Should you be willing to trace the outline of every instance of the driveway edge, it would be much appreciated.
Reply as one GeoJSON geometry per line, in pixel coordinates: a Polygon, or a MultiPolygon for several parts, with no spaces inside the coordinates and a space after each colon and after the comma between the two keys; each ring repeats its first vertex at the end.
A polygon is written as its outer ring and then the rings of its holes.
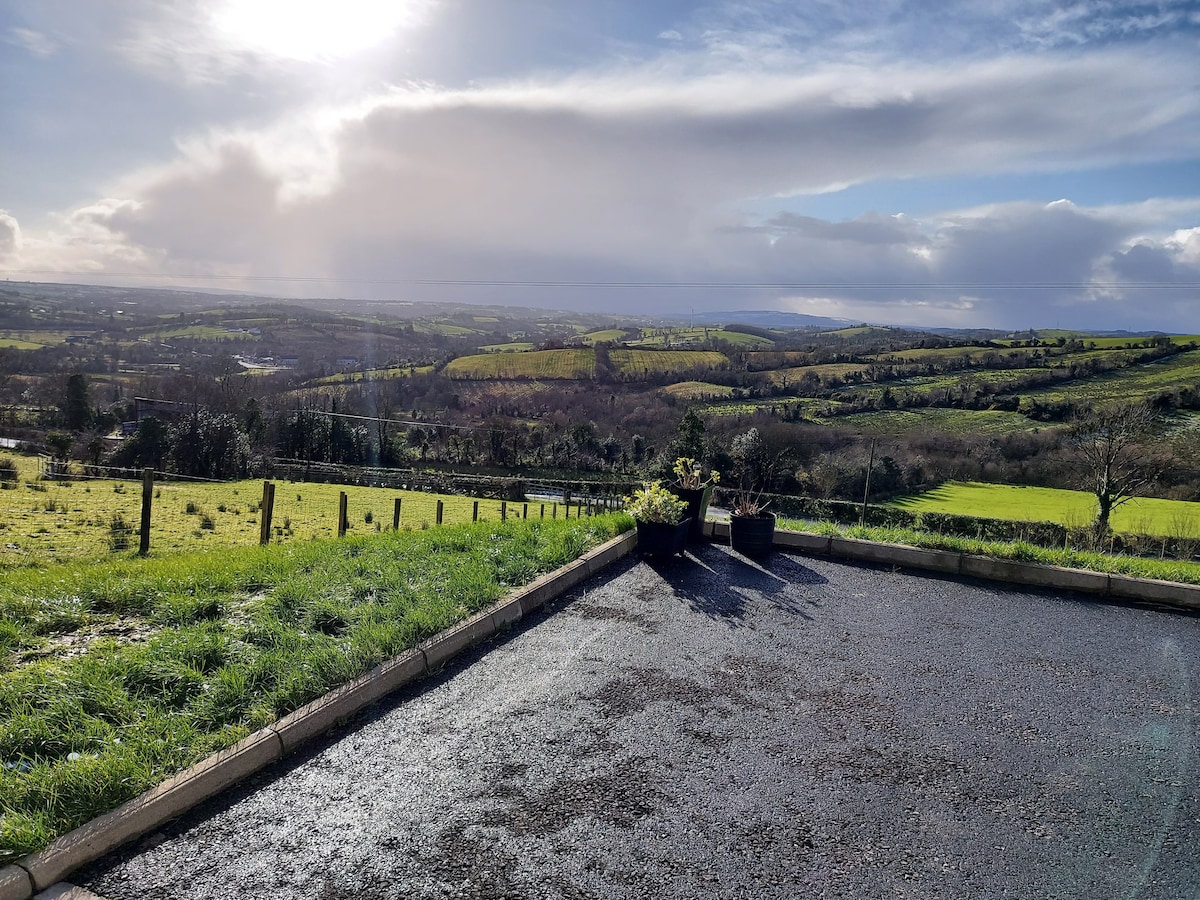
{"type": "MultiPolygon", "coordinates": [[[[1074,591],[1192,611],[1200,611],[1200,585],[1194,585],[967,554],[961,552],[923,548],[777,529],[774,547],[785,550],[796,550],[848,560],[881,564],[1036,587],[1074,591]]],[[[708,522],[704,532],[711,538],[728,539],[729,527],[728,523],[708,522]]]]}
{"type": "Polygon", "coordinates": [[[487,639],[635,550],[637,533],[631,530],[595,548],[569,564],[543,576],[416,647],[378,665],[369,672],[311,702],[230,747],[212,755],[112,811],[98,817],[51,842],[47,847],[0,869],[0,900],[26,900],[62,880],[66,875],[175,818],[285,756],[386,695],[440,669],[453,656],[487,639]]]}

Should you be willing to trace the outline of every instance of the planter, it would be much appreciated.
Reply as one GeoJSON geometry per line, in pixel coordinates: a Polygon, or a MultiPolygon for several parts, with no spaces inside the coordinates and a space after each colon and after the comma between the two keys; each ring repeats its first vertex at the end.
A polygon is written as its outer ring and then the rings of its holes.
{"type": "Polygon", "coordinates": [[[678,524],[637,521],[638,551],[642,557],[666,557],[683,552],[686,547],[692,520],[684,518],[678,524]]]}
{"type": "Polygon", "coordinates": [[[774,543],[775,516],[772,512],[757,516],[746,516],[732,515],[730,523],[730,542],[733,549],[741,554],[752,557],[761,557],[770,553],[774,543]]]}
{"type": "Polygon", "coordinates": [[[691,524],[689,535],[691,541],[697,542],[703,539],[703,527],[707,510],[713,489],[711,484],[701,488],[686,488],[675,486],[669,488],[674,495],[688,503],[687,513],[691,524]]]}

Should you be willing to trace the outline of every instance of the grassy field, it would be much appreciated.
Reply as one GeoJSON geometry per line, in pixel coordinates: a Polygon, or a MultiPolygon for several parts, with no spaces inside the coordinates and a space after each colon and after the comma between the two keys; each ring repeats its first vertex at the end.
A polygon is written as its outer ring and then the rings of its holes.
{"type": "Polygon", "coordinates": [[[993,410],[964,410],[949,408],[916,408],[905,410],[883,410],[867,413],[858,413],[845,416],[824,418],[818,416],[815,420],[825,425],[840,426],[875,434],[901,434],[921,430],[958,434],[1000,435],[1035,430],[1046,427],[1019,413],[993,410]]]}
{"type": "Polygon", "coordinates": [[[588,333],[582,336],[587,340],[592,343],[605,341],[610,342],[620,341],[624,338],[625,332],[621,329],[606,329],[588,333]]]}
{"type": "Polygon", "coordinates": [[[701,400],[727,398],[733,395],[733,387],[697,381],[687,381],[668,386],[663,389],[663,393],[684,400],[701,400]]]}
{"type": "Polygon", "coordinates": [[[8,573],[0,587],[0,866],[116,806],[197,761],[425,639],[633,525],[628,517],[619,514],[585,519],[469,525],[419,532],[402,532],[156,559],[112,561],[8,573]]]}
{"type": "Polygon", "coordinates": [[[409,377],[413,375],[427,374],[434,370],[434,366],[430,365],[423,366],[405,366],[369,369],[359,372],[338,373],[316,379],[310,384],[321,385],[346,384],[367,381],[384,380],[409,377]]]}
{"type": "Polygon", "coordinates": [[[609,355],[612,365],[625,377],[635,379],[651,375],[681,373],[705,369],[719,369],[729,366],[729,359],[723,354],[716,351],[613,349],[609,355]]]}
{"type": "MultiPolygon", "coordinates": [[[[936,512],[1020,521],[1047,521],[1075,527],[1087,526],[1096,515],[1096,499],[1088,493],[1048,488],[976,483],[951,482],[917,496],[894,501],[889,505],[915,512],[936,512]]],[[[1200,503],[1138,497],[1117,508],[1112,515],[1112,528],[1118,532],[1145,534],[1162,537],[1200,537],[1200,503]]]]}
{"type": "Polygon", "coordinates": [[[487,345],[479,347],[480,351],[487,353],[506,352],[520,352],[533,350],[534,344],[527,341],[519,341],[500,344],[487,345]]]}
{"type": "Polygon", "coordinates": [[[1095,404],[1117,401],[1138,401],[1159,391],[1182,387],[1195,387],[1200,381],[1200,350],[1188,351],[1155,362],[1141,364],[1060,385],[1022,392],[1023,409],[1031,398],[1046,401],[1070,401],[1095,404]]]}
{"type": "Polygon", "coordinates": [[[582,380],[594,378],[596,370],[595,350],[583,349],[546,350],[511,353],[484,353],[456,358],[445,367],[444,374],[451,378],[474,380],[499,378],[504,379],[535,378],[582,380]]]}
{"type": "MultiPolygon", "coordinates": [[[[106,480],[81,481],[25,481],[0,492],[0,570],[112,554],[113,516],[120,516],[132,529],[126,554],[137,549],[141,504],[141,482],[106,480]]],[[[277,481],[271,540],[276,543],[295,543],[336,535],[339,492],[346,491],[351,534],[391,529],[395,499],[401,499],[401,528],[419,529],[435,524],[437,501],[442,500],[445,525],[472,521],[473,498],[366,487],[277,481]]],[[[222,552],[231,547],[254,546],[259,540],[262,480],[224,483],[156,482],[151,521],[151,555],[162,556],[185,552],[222,552]]],[[[499,520],[500,500],[480,499],[478,516],[484,521],[499,520]]],[[[518,518],[524,511],[521,503],[509,502],[507,515],[518,518]]],[[[529,516],[539,516],[541,505],[530,504],[529,516]]],[[[548,506],[546,516],[564,513],[548,506]]]]}

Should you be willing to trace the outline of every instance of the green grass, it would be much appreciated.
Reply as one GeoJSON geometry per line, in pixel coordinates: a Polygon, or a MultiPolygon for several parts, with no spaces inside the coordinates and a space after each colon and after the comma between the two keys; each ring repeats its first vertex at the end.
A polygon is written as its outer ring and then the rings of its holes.
{"type": "Polygon", "coordinates": [[[915,408],[904,410],[881,410],[838,417],[816,418],[821,424],[851,428],[877,434],[899,434],[922,430],[956,434],[1002,435],[1035,430],[1044,426],[1019,413],[989,410],[963,410],[951,408],[915,408]]]}
{"type": "MultiPolygon", "coordinates": [[[[141,482],[92,479],[80,482],[36,481],[36,461],[27,457],[9,456],[17,460],[23,482],[0,493],[0,573],[18,567],[110,555],[110,522],[117,513],[135,529],[131,540],[135,550],[141,511],[141,482]]],[[[277,481],[271,541],[286,543],[335,536],[340,492],[346,492],[351,534],[391,527],[395,499],[401,499],[401,528],[418,528],[436,523],[436,502],[442,500],[444,525],[472,521],[474,498],[367,487],[277,481]]],[[[251,546],[259,542],[262,480],[223,483],[156,481],[152,500],[151,553],[157,556],[193,551],[224,552],[227,548],[251,546]],[[204,515],[210,516],[213,528],[201,527],[204,515]]],[[[500,500],[479,499],[480,519],[496,521],[500,515],[500,500]]],[[[509,503],[509,516],[520,515],[521,504],[509,503]]]]}
{"type": "Polygon", "coordinates": [[[535,346],[532,342],[524,341],[515,341],[506,343],[481,346],[479,349],[483,352],[487,353],[506,352],[520,352],[532,350],[535,346]]]}
{"type": "Polygon", "coordinates": [[[728,357],[717,351],[613,349],[609,354],[610,361],[622,376],[633,380],[650,375],[683,373],[697,370],[726,368],[729,364],[728,357]]]}
{"type": "Polygon", "coordinates": [[[662,392],[678,399],[689,400],[727,398],[733,396],[734,390],[731,386],[720,385],[697,381],[687,381],[663,387],[662,392]]]}
{"type": "Polygon", "coordinates": [[[1188,584],[1200,584],[1200,564],[1185,561],[1152,559],[1134,556],[1113,555],[1068,549],[1053,549],[1021,541],[1013,542],[987,541],[895,527],[875,527],[845,526],[830,522],[817,523],[780,519],[777,527],[788,529],[918,547],[947,550],[982,556],[1102,572],[1188,584]]]}
{"type": "MultiPolygon", "coordinates": [[[[1059,489],[995,484],[950,482],[923,494],[894,501],[887,505],[915,512],[935,512],[1019,521],[1047,521],[1080,528],[1090,523],[1096,515],[1096,500],[1091,494],[1059,489]]],[[[1200,537],[1200,503],[1150,498],[1136,498],[1114,510],[1111,524],[1114,531],[1165,537],[1200,537]]]]}
{"type": "Polygon", "coordinates": [[[628,516],[618,514],[585,519],[478,524],[410,533],[393,532],[348,539],[145,560],[129,560],[11,573],[0,587],[0,866],[31,851],[380,663],[632,526],[628,516]]]}
{"type": "Polygon", "coordinates": [[[488,353],[465,356],[454,359],[444,368],[444,374],[451,378],[473,380],[534,378],[584,380],[594,378],[596,369],[595,350],[585,348],[580,349],[545,350],[509,353],[488,353]]]}
{"type": "Polygon", "coordinates": [[[1159,361],[1137,365],[1051,387],[1021,392],[1023,410],[1028,407],[1030,400],[1057,401],[1069,400],[1079,404],[1099,404],[1121,401],[1139,401],[1160,391],[1183,387],[1194,387],[1200,380],[1200,350],[1183,352],[1159,361]]]}
{"type": "Polygon", "coordinates": [[[615,342],[620,341],[625,337],[625,332],[621,329],[606,329],[588,333],[582,336],[589,342],[615,342]]]}

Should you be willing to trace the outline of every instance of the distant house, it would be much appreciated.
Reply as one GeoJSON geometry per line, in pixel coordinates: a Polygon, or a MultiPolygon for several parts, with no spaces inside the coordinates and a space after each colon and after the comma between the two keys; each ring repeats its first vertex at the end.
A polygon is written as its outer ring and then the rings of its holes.
{"type": "Polygon", "coordinates": [[[356,367],[360,365],[360,358],[347,356],[337,358],[336,363],[337,366],[344,368],[356,367]]]}
{"type": "Polygon", "coordinates": [[[286,368],[297,368],[300,364],[300,358],[297,356],[280,356],[276,361],[279,366],[286,368]]]}
{"type": "Polygon", "coordinates": [[[68,344],[88,344],[92,342],[92,335],[68,335],[64,341],[68,344]]]}

